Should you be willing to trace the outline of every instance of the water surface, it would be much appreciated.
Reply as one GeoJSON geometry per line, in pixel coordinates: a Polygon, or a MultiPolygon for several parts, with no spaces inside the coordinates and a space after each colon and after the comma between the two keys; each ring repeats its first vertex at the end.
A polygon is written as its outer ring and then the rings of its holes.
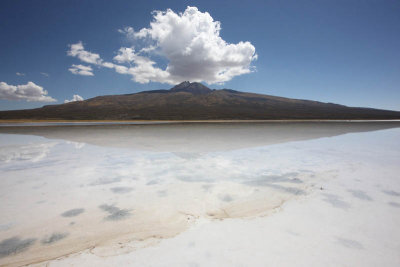
{"type": "MultiPolygon", "coordinates": [[[[230,218],[249,218],[266,215],[278,210],[286,202],[307,197],[316,190],[322,190],[324,181],[335,178],[342,172],[350,172],[363,162],[368,162],[369,154],[384,153],[385,157],[382,161],[391,168],[399,163],[398,153],[400,132],[400,122],[363,122],[281,123],[228,123],[144,125],[121,124],[105,125],[72,125],[12,126],[0,128],[0,263],[22,264],[50,259],[92,247],[106,247],[133,241],[142,242],[151,239],[160,239],[172,237],[186,230],[198,219],[219,220],[230,218]],[[359,154],[364,150],[362,159],[353,153],[359,154]]],[[[336,207],[346,209],[350,205],[334,195],[327,193],[325,197],[327,203],[336,207]]],[[[353,188],[348,191],[356,198],[366,201],[373,200],[367,193],[353,188]]],[[[345,246],[351,243],[341,240],[345,246]]]]}

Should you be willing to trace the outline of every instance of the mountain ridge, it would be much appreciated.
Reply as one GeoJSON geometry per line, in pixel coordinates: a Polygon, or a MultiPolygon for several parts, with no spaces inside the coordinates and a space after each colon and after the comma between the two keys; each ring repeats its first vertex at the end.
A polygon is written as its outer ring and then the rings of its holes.
{"type": "Polygon", "coordinates": [[[400,112],[396,111],[357,107],[349,107],[339,104],[300,99],[296,99],[225,89],[211,89],[200,83],[185,81],[169,89],[161,89],[121,95],[111,95],[99,96],[82,101],[78,101],[55,105],[46,105],[41,108],[22,110],[0,111],[0,119],[22,119],[83,120],[280,120],[288,119],[292,120],[319,119],[400,119],[400,112]]]}

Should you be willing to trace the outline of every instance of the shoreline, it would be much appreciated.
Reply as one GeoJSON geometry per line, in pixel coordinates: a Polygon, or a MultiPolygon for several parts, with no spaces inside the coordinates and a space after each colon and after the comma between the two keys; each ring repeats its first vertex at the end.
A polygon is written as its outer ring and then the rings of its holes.
{"type": "Polygon", "coordinates": [[[400,122],[400,119],[389,119],[385,120],[375,119],[354,119],[349,120],[343,119],[299,119],[257,120],[27,120],[23,119],[13,120],[0,120],[0,126],[4,126],[6,124],[38,124],[42,123],[51,124],[114,124],[169,124],[192,123],[291,123],[324,122],[400,122]]]}

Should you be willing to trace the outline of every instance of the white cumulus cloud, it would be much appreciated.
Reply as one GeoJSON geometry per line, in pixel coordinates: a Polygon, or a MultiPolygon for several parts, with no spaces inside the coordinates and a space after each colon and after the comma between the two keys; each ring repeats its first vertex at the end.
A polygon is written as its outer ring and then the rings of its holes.
{"type": "Polygon", "coordinates": [[[88,76],[94,76],[92,67],[79,64],[77,65],[73,64],[69,69],[70,72],[77,75],[88,76]]]}
{"type": "Polygon", "coordinates": [[[122,29],[118,29],[118,32],[122,34],[126,35],[127,38],[131,40],[134,40],[135,36],[134,38],[135,33],[134,29],[131,27],[127,26],[122,29]]]}
{"type": "Polygon", "coordinates": [[[84,46],[83,46],[82,42],[78,42],[78,43],[70,45],[70,50],[66,53],[70,56],[79,58],[82,61],[86,63],[95,64],[99,64],[103,61],[102,60],[99,55],[99,54],[92,53],[84,50],[84,46]]]}
{"type": "Polygon", "coordinates": [[[10,85],[4,82],[0,82],[0,99],[9,100],[25,100],[29,102],[33,101],[40,102],[53,102],[57,100],[47,95],[49,93],[40,86],[32,82],[28,82],[27,84],[23,85],[10,85]]]}
{"type": "Polygon", "coordinates": [[[81,95],[74,94],[72,99],[70,100],[65,100],[64,103],[68,103],[78,101],[82,101],[84,100],[83,97],[79,96],[81,95]]]}
{"type": "Polygon", "coordinates": [[[82,42],[70,45],[69,55],[77,58],[84,62],[102,67],[113,68],[118,73],[131,75],[133,80],[140,83],[147,83],[151,81],[164,83],[175,84],[185,80],[210,83],[222,83],[230,80],[236,76],[252,72],[251,63],[258,58],[254,46],[249,42],[240,42],[236,44],[228,43],[220,37],[221,23],[214,20],[208,12],[201,12],[195,7],[188,7],[183,13],[176,13],[170,9],[153,12],[153,20],[148,27],[135,32],[131,26],[117,31],[126,35],[135,45],[131,47],[121,47],[114,58],[115,63],[106,62],[97,54],[85,50],[82,42]],[[154,56],[165,58],[168,63],[165,69],[160,68],[152,58],[154,56]],[[141,48],[135,50],[135,46],[141,48]]]}

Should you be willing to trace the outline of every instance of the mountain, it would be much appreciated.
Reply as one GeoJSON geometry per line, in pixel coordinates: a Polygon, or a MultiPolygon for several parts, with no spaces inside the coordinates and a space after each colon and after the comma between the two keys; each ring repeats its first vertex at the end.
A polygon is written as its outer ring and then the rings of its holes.
{"type": "Polygon", "coordinates": [[[85,100],[56,105],[48,105],[40,108],[25,110],[0,111],[0,119],[43,119],[66,120],[225,120],[251,120],[300,119],[400,119],[400,111],[394,111],[351,107],[330,103],[325,103],[314,101],[293,99],[238,91],[227,89],[215,90],[207,87],[200,83],[184,82],[168,90],[159,90],[145,91],[133,94],[100,96],[85,100]]]}

